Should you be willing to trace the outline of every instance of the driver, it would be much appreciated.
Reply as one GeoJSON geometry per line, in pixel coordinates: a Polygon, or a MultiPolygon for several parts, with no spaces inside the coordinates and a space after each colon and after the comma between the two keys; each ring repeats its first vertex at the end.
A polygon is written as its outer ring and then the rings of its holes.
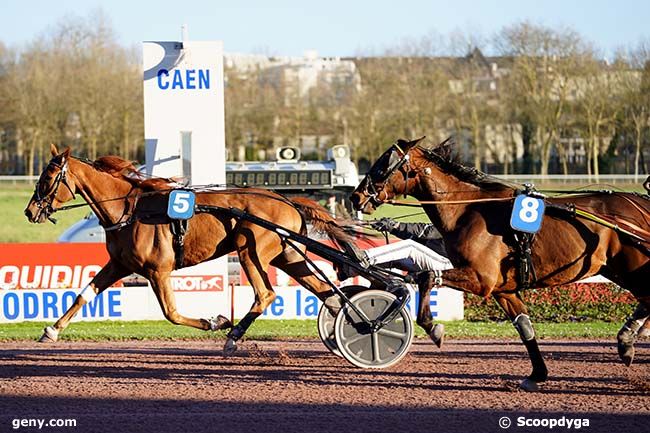
{"type": "MultiPolygon", "coordinates": [[[[384,233],[389,233],[403,240],[370,249],[365,251],[370,263],[384,267],[395,268],[411,273],[415,273],[423,271],[439,271],[454,268],[448,259],[442,237],[433,224],[429,223],[401,223],[389,218],[382,218],[371,223],[371,228],[384,233]]],[[[430,337],[438,347],[441,347],[444,339],[444,325],[440,323],[434,325],[430,337]]],[[[418,285],[427,284],[429,280],[419,282],[418,285]]],[[[420,302],[428,302],[428,300],[420,300],[420,302]]]]}

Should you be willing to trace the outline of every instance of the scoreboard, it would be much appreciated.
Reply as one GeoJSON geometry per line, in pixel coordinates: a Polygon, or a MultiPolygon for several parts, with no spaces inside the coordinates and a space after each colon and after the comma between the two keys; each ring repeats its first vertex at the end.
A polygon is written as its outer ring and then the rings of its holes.
{"type": "Polygon", "coordinates": [[[333,181],[333,174],[332,170],[322,169],[316,170],[312,169],[298,170],[276,169],[278,170],[248,170],[226,171],[226,183],[228,186],[241,187],[259,187],[273,189],[330,189],[334,186],[333,181]]]}
{"type": "Polygon", "coordinates": [[[281,191],[286,194],[291,193],[325,194],[342,193],[349,193],[358,185],[359,179],[357,168],[350,158],[350,151],[347,145],[337,145],[328,150],[328,159],[318,161],[300,160],[300,148],[284,147],[277,149],[275,161],[244,161],[238,162],[232,161],[226,162],[226,187],[255,187],[281,191]]]}

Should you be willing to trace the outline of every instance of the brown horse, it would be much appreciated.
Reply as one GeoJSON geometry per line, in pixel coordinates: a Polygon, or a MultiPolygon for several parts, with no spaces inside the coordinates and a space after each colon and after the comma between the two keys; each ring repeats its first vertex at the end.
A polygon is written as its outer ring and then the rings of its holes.
{"type": "MultiPolygon", "coordinates": [[[[430,150],[419,145],[423,138],[413,141],[400,140],[381,156],[351,196],[354,207],[370,215],[378,206],[402,194],[408,194],[423,202],[425,212],[441,233],[454,269],[444,271],[420,290],[421,299],[427,299],[434,282],[484,297],[492,295],[513,323],[527,348],[533,367],[532,373],[522,384],[523,389],[538,389],[537,383],[547,380],[547,369],[539,349],[526,307],[519,295],[520,289],[549,287],[577,281],[593,275],[600,274],[629,290],[641,302],[640,315],[647,315],[650,299],[647,282],[650,277],[650,266],[647,245],[598,223],[575,217],[565,205],[568,200],[574,206],[609,218],[634,229],[638,233],[650,234],[650,201],[636,194],[620,193],[612,194],[596,193],[560,198],[546,199],[547,208],[541,229],[522,251],[521,233],[517,236],[509,224],[514,198],[519,192],[515,187],[463,166],[451,157],[451,144],[445,143],[430,150]]],[[[429,333],[433,325],[428,302],[421,302],[417,322],[429,333]]]]}
{"type": "MultiPolygon", "coordinates": [[[[79,194],[88,204],[106,230],[106,245],[110,259],[77,298],[72,306],[52,327],[48,327],[40,341],[55,341],[81,307],[118,280],[135,272],[149,280],[165,316],[170,322],[205,330],[217,330],[232,326],[224,317],[206,320],[185,317],[178,312],[169,274],[177,267],[170,222],[165,212],[170,189],[174,187],[167,179],[142,179],[130,162],[112,156],[102,157],[92,162],[71,157],[69,148],[60,154],[52,144],[52,159],[41,175],[25,213],[31,223],[45,223],[52,213],[79,194]]],[[[229,333],[224,349],[226,353],[236,350],[236,341],[241,338],[252,323],[276,297],[267,274],[270,265],[280,268],[335,310],[337,305],[330,286],[313,275],[302,256],[288,245],[276,234],[252,223],[234,218],[227,212],[197,214],[189,220],[180,267],[190,266],[237,251],[242,266],[255,292],[255,301],[248,313],[229,333]]],[[[258,217],[278,224],[290,230],[304,234],[306,230],[305,218],[312,219],[315,228],[321,229],[340,242],[349,241],[343,229],[322,207],[307,199],[289,199],[269,191],[257,189],[236,189],[196,193],[196,204],[238,208],[258,217]]]]}

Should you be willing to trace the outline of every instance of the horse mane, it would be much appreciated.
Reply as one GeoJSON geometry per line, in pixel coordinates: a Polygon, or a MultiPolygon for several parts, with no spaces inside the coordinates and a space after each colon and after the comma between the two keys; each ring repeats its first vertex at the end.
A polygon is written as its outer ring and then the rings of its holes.
{"type": "Polygon", "coordinates": [[[139,172],[132,162],[117,156],[110,155],[100,157],[94,161],[87,162],[97,170],[108,174],[116,178],[124,180],[128,182],[135,187],[142,189],[146,191],[151,191],[168,189],[175,181],[171,179],[155,177],[149,178],[145,178],[143,174],[139,172]]]}
{"type": "Polygon", "coordinates": [[[496,190],[511,189],[512,185],[472,167],[467,167],[460,162],[460,156],[458,152],[454,152],[455,142],[451,136],[434,148],[426,148],[418,146],[423,152],[427,160],[434,163],[443,171],[456,177],[460,180],[479,187],[486,190],[496,190]]]}

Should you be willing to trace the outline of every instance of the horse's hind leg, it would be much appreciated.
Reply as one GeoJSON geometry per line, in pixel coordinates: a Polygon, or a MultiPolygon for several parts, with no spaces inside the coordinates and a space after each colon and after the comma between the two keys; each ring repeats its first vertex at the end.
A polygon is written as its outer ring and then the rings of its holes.
{"type": "Polygon", "coordinates": [[[147,275],[165,318],[173,324],[193,327],[202,330],[209,330],[214,331],[227,328],[231,326],[229,321],[222,316],[210,320],[189,318],[180,314],[177,310],[175,296],[170,281],[170,272],[164,272],[154,271],[147,275]]]}
{"type": "Polygon", "coordinates": [[[275,299],[273,288],[266,271],[270,263],[270,258],[277,256],[281,251],[281,247],[276,235],[264,230],[255,236],[253,230],[244,229],[237,240],[240,263],[255,293],[255,300],[249,311],[231,330],[228,334],[228,338],[224,346],[224,351],[226,355],[233,353],[237,348],[237,341],[243,337],[247,330],[253,323],[275,299]]]}
{"type": "Polygon", "coordinates": [[[534,330],[527,312],[527,308],[517,293],[495,293],[494,296],[497,302],[504,310],[518,332],[528,352],[533,368],[531,375],[520,384],[521,388],[528,391],[536,391],[538,388],[537,384],[546,381],[548,375],[548,371],[536,340],[534,330]]]}
{"type": "Polygon", "coordinates": [[[617,335],[617,347],[619,356],[626,366],[630,366],[633,361],[635,352],[634,345],[638,336],[639,331],[650,316],[650,310],[643,303],[639,303],[631,316],[629,316],[617,335]]]}
{"type": "Polygon", "coordinates": [[[67,327],[72,319],[85,304],[91,301],[114,283],[122,278],[127,276],[131,273],[116,262],[109,261],[95,276],[76,298],[74,302],[62,316],[57,320],[53,326],[49,326],[45,328],[44,333],[39,340],[39,342],[56,342],[60,333],[67,327]]]}
{"type": "Polygon", "coordinates": [[[283,253],[270,263],[286,273],[320,299],[335,317],[342,306],[342,302],[335,294],[331,286],[326,282],[317,277],[307,264],[303,256],[302,256],[290,247],[287,247],[283,253]]]}
{"type": "Polygon", "coordinates": [[[637,339],[639,331],[650,316],[650,296],[644,296],[643,290],[637,289],[645,287],[645,282],[648,272],[643,268],[637,272],[627,273],[615,273],[611,272],[607,269],[603,269],[601,273],[607,278],[630,291],[637,299],[639,303],[634,311],[626,320],[617,335],[617,350],[620,358],[623,362],[628,367],[632,364],[635,353],[634,345],[637,339]]]}

